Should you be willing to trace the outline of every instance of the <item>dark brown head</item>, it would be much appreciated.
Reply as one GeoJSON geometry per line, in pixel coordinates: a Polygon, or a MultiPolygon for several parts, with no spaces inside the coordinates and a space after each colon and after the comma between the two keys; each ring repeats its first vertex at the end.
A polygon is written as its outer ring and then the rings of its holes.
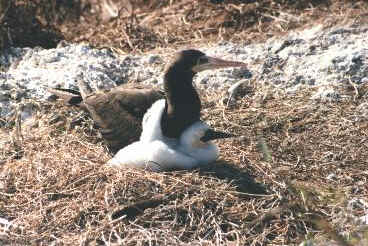
{"type": "Polygon", "coordinates": [[[245,63],[234,61],[229,61],[221,59],[208,56],[199,50],[190,49],[188,50],[184,50],[176,53],[171,62],[167,65],[166,70],[166,74],[170,74],[171,71],[181,72],[190,74],[194,75],[195,73],[200,72],[206,70],[223,68],[230,67],[246,67],[245,63]]]}
{"type": "Polygon", "coordinates": [[[176,71],[180,70],[183,72],[193,73],[194,76],[194,74],[193,67],[196,66],[200,59],[206,55],[200,51],[196,50],[182,50],[184,51],[176,52],[170,63],[167,64],[166,69],[166,73],[170,73],[171,69],[176,71]]]}

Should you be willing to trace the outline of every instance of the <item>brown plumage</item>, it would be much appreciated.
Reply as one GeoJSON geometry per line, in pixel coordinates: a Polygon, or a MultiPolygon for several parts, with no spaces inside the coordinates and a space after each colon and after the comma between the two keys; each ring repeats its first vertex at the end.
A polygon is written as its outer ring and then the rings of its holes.
{"type": "Polygon", "coordinates": [[[150,89],[140,85],[126,84],[107,90],[92,92],[86,83],[78,81],[79,92],[67,89],[49,89],[49,92],[55,95],[67,104],[78,106],[89,113],[91,117],[100,128],[100,132],[102,136],[107,142],[111,151],[115,152],[133,142],[138,140],[142,130],[141,122],[144,114],[153,103],[158,100],[164,98],[164,94],[161,90],[150,89]]]}

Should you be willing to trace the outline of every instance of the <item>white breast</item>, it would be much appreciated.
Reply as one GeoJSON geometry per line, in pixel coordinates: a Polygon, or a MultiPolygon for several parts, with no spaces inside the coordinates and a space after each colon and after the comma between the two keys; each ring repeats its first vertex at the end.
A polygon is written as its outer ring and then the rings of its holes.
{"type": "Polygon", "coordinates": [[[198,121],[184,131],[179,140],[175,139],[171,139],[163,136],[161,128],[161,119],[165,106],[165,100],[159,100],[153,104],[144,116],[142,124],[143,131],[139,141],[127,146],[119,151],[112,159],[108,161],[108,165],[113,166],[122,167],[141,168],[156,171],[163,171],[175,169],[189,169],[215,161],[218,157],[218,149],[212,142],[204,143],[200,141],[200,138],[208,127],[205,123],[198,121]]]}

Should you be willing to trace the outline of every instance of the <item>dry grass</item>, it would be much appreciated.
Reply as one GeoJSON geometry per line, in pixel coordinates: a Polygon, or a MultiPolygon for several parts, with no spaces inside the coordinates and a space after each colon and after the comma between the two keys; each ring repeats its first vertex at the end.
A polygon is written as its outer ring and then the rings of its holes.
{"type": "MultiPolygon", "coordinates": [[[[365,245],[361,238],[368,240],[367,228],[358,226],[357,219],[367,213],[368,181],[368,147],[367,143],[368,127],[367,96],[365,88],[343,88],[350,99],[337,102],[314,103],[309,99],[313,89],[301,91],[292,96],[265,87],[252,85],[248,91],[234,106],[226,107],[218,93],[203,92],[204,108],[203,118],[214,126],[244,136],[240,139],[217,141],[221,151],[221,161],[199,170],[164,173],[152,173],[143,171],[107,169],[104,164],[110,157],[106,147],[89,120],[74,129],[70,120],[77,111],[56,105],[40,104],[38,117],[32,122],[24,122],[17,127],[16,122],[0,122],[0,218],[13,223],[9,228],[0,220],[0,244],[36,245],[63,244],[177,245],[295,245],[308,238],[312,238],[324,245],[359,245],[365,245]]],[[[42,0],[35,2],[16,0],[17,8],[0,8],[0,47],[25,40],[30,44],[40,45],[45,33],[52,33],[57,41],[59,32],[69,41],[88,41],[98,46],[110,46],[126,51],[144,51],[164,47],[184,46],[221,40],[229,40],[244,43],[261,40],[322,21],[327,26],[348,21],[363,22],[367,17],[367,1],[276,1],[266,0],[248,4],[238,1],[227,1],[221,5],[211,4],[207,1],[160,1],[161,4],[137,5],[107,22],[102,22],[100,16],[85,16],[89,1],[77,1],[86,8],[77,8],[67,19],[68,7],[60,0],[60,6],[49,4],[42,0]],[[36,30],[43,30],[34,40],[23,36],[36,30]],[[20,20],[17,16],[27,17],[20,20]]]]}
{"type": "Polygon", "coordinates": [[[0,243],[49,245],[52,241],[58,244],[101,245],[105,244],[140,245],[294,245],[308,238],[321,239],[323,243],[330,237],[343,245],[354,245],[364,233],[367,241],[367,228],[358,227],[355,219],[367,213],[365,206],[351,205],[353,201],[368,202],[367,170],[368,148],[366,141],[368,133],[367,115],[359,105],[367,101],[366,95],[335,103],[314,103],[309,100],[312,90],[304,90],[292,96],[259,86],[251,86],[247,94],[238,99],[237,104],[228,108],[224,106],[220,97],[210,92],[203,93],[204,109],[203,118],[216,128],[224,129],[245,137],[239,139],[218,141],[221,152],[221,161],[200,170],[157,173],[133,170],[115,170],[106,168],[104,164],[110,157],[106,148],[89,121],[71,130],[68,121],[75,114],[74,110],[55,105],[41,104],[39,118],[32,123],[24,123],[17,150],[7,134],[15,126],[4,129],[0,159],[1,163],[0,194],[0,217],[11,221],[12,225],[7,231],[0,233],[0,243]]]}
{"type": "Polygon", "coordinates": [[[242,1],[238,0],[213,1],[173,0],[158,1],[132,0],[77,0],[73,1],[49,0],[0,0],[0,48],[6,47],[10,45],[18,47],[28,47],[41,46],[46,48],[55,47],[59,41],[63,39],[73,42],[85,41],[98,47],[116,48],[123,52],[141,52],[180,47],[192,47],[199,44],[223,41],[230,41],[244,44],[265,40],[276,35],[282,35],[294,29],[303,28],[320,23],[327,27],[333,25],[353,22],[358,23],[366,23],[368,19],[368,2],[363,0],[358,1],[342,0],[307,0],[303,1],[275,0],[242,1]]]}
{"type": "Polygon", "coordinates": [[[321,22],[327,27],[338,23],[342,24],[348,22],[365,23],[367,19],[368,1],[359,1],[339,0],[335,1],[325,0],[313,0],[301,1],[279,0],[241,1],[237,0],[211,1],[176,0],[164,1],[125,1],[125,5],[118,1],[105,0],[100,3],[95,11],[101,14],[97,15],[83,14],[85,22],[63,24],[63,32],[67,40],[78,41],[87,41],[97,46],[105,46],[117,48],[125,52],[143,52],[155,49],[182,47],[192,47],[199,44],[223,41],[230,41],[245,44],[265,40],[276,35],[281,35],[298,28],[304,28],[321,22]],[[116,10],[117,15],[107,20],[101,20],[107,6],[116,10]]]}

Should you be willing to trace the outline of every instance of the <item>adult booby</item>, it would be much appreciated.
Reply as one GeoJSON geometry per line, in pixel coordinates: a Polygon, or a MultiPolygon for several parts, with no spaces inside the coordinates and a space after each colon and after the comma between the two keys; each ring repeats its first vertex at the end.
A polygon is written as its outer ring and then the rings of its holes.
{"type": "Polygon", "coordinates": [[[217,159],[218,155],[218,149],[210,140],[220,138],[231,137],[232,135],[212,130],[205,123],[200,120],[201,102],[199,96],[192,83],[193,76],[198,72],[209,69],[213,69],[238,66],[247,66],[244,63],[224,60],[207,56],[202,52],[195,50],[185,50],[178,53],[175,57],[173,62],[167,67],[164,78],[164,87],[166,98],[155,103],[145,115],[142,122],[143,130],[139,141],[135,142],[119,151],[108,163],[111,166],[142,168],[153,170],[189,169],[202,164],[207,164],[217,159]]]}
{"type": "MultiPolygon", "coordinates": [[[[93,93],[83,81],[79,81],[78,85],[80,92],[64,89],[49,89],[50,92],[62,98],[70,104],[77,104],[90,113],[94,121],[100,126],[102,135],[107,141],[112,152],[116,151],[139,139],[142,130],[141,127],[142,118],[147,109],[156,101],[164,97],[163,93],[159,90],[149,89],[144,87],[140,88],[136,85],[132,88],[125,85],[119,86],[112,89],[93,93]]],[[[171,63],[166,66],[164,77],[164,90],[166,97],[164,112],[161,120],[163,135],[169,138],[175,138],[179,139],[184,130],[200,119],[201,104],[199,96],[192,83],[193,78],[196,73],[204,70],[240,66],[245,66],[245,63],[224,60],[207,56],[203,53],[197,50],[186,50],[176,53],[171,63]]]]}
{"type": "Polygon", "coordinates": [[[167,66],[164,78],[164,89],[166,97],[166,103],[164,112],[161,121],[163,133],[166,137],[173,138],[179,138],[185,129],[194,123],[200,120],[201,102],[198,94],[193,85],[193,78],[196,73],[206,70],[230,67],[246,67],[245,63],[233,61],[228,61],[208,56],[197,50],[183,50],[185,51],[178,52],[171,63],[167,66]]]}

